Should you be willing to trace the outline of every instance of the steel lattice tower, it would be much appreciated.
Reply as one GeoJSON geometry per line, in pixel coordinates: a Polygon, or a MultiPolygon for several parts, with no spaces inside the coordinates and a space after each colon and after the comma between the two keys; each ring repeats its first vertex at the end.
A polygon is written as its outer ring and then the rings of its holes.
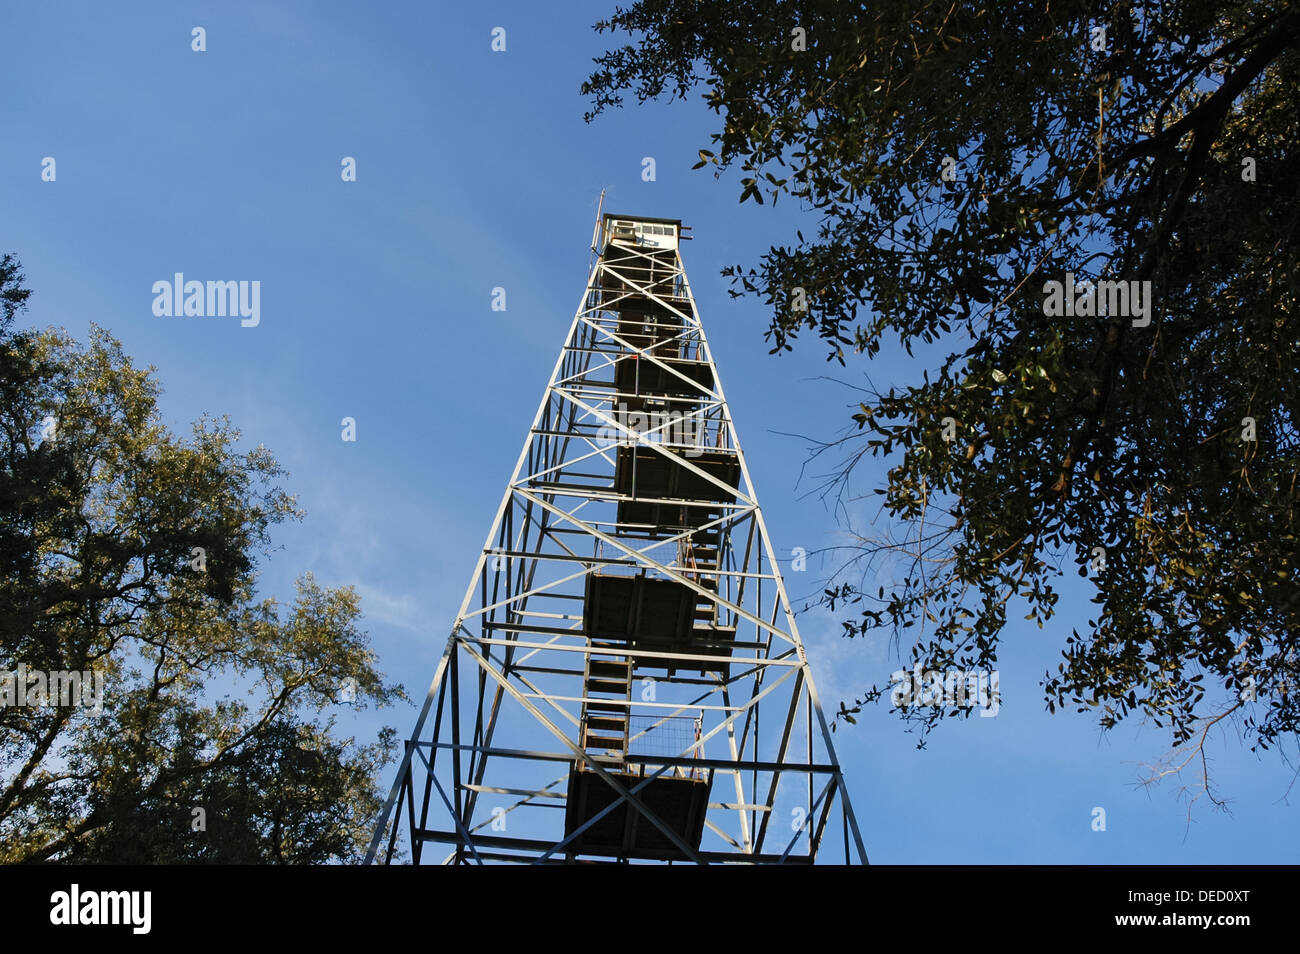
{"type": "Polygon", "coordinates": [[[392,861],[398,834],[414,863],[541,862],[631,860],[756,863],[866,862],[860,834],[737,435],[680,257],[681,221],[605,214],[598,217],[586,290],[493,523],[375,832],[366,861],[392,861]]]}

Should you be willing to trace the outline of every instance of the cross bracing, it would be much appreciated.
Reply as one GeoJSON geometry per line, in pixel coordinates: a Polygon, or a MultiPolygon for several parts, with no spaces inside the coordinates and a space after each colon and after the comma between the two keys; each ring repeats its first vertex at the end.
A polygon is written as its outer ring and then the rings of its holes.
{"type": "Polygon", "coordinates": [[[689,862],[756,863],[866,862],[862,840],[750,475],[680,257],[680,221],[605,214],[598,224],[589,280],[480,555],[376,829],[367,860],[425,863],[689,862]]]}

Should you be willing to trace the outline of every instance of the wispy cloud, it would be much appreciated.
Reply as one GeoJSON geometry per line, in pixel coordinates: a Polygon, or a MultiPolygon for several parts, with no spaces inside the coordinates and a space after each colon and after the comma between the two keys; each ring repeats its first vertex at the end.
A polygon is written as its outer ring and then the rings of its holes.
{"type": "Polygon", "coordinates": [[[362,616],[367,620],[377,622],[420,635],[430,635],[431,612],[418,596],[409,592],[391,592],[374,585],[358,582],[354,587],[361,600],[362,616]]]}

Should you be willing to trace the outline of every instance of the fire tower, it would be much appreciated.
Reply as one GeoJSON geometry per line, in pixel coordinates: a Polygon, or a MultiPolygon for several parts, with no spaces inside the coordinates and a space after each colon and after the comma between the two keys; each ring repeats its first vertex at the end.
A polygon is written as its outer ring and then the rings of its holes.
{"type": "Polygon", "coordinates": [[[679,220],[604,214],[596,223],[588,283],[462,603],[370,845],[367,862],[459,863],[516,862],[866,863],[862,840],[734,425],[679,255],[686,228],[679,220]]]}

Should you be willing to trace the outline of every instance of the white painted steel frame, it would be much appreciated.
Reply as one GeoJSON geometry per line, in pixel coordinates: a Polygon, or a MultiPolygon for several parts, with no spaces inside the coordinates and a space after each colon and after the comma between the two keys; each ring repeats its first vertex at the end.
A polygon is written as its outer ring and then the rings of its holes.
{"type": "Polygon", "coordinates": [[[827,854],[832,812],[838,813],[844,841],[835,862],[866,863],[866,855],[781,575],[679,253],[612,241],[603,245],[492,525],[373,835],[365,861],[392,862],[399,845],[421,864],[426,844],[452,845],[442,863],[543,862],[602,858],[575,852],[575,841],[605,815],[629,804],[688,861],[698,863],[809,863],[827,854]],[[582,631],[584,584],[597,571],[674,581],[691,592],[714,626],[725,626],[711,654],[592,644],[582,631]],[[649,731],[698,712],[693,745],[675,755],[637,753],[631,747],[615,756],[592,754],[580,734],[587,700],[617,707],[619,699],[591,698],[584,677],[592,655],[677,674],[651,681],[679,695],[671,701],[627,698],[627,718],[635,711],[658,713],[649,731]],[[701,526],[648,536],[640,524],[617,522],[618,504],[634,499],[615,486],[617,447],[650,449],[734,501],[666,500],[672,506],[708,508],[701,526]],[[664,408],[679,403],[683,419],[697,423],[697,444],[665,439],[672,420],[641,428],[616,410],[646,395],[621,393],[603,375],[628,359],[646,363],[681,381],[679,397],[655,395],[664,408]],[[687,771],[712,773],[703,842],[694,847],[646,805],[639,794],[654,780],[687,771]],[[568,835],[555,809],[564,807],[567,773],[554,779],[555,763],[579,766],[613,788],[618,798],[568,835]],[[669,337],[638,347],[621,333],[619,303],[634,295],[671,319],[669,337]],[[794,781],[803,821],[768,849],[769,822],[794,781]],[[699,464],[705,450],[733,455],[740,478],[734,487],[699,464]],[[707,388],[679,371],[662,350],[666,343],[708,369],[707,388]],[[697,533],[717,534],[717,566],[700,567],[694,560],[697,533]],[[508,806],[480,812],[480,800],[518,795],[508,806]],[[735,797],[724,801],[713,787],[730,777],[735,797]],[[526,812],[525,836],[503,835],[526,812]],[[644,284],[634,268],[648,264],[655,283],[644,284]],[[712,739],[726,754],[720,759],[704,748],[712,739]],[[728,662],[727,675],[704,668],[728,662]]]}

